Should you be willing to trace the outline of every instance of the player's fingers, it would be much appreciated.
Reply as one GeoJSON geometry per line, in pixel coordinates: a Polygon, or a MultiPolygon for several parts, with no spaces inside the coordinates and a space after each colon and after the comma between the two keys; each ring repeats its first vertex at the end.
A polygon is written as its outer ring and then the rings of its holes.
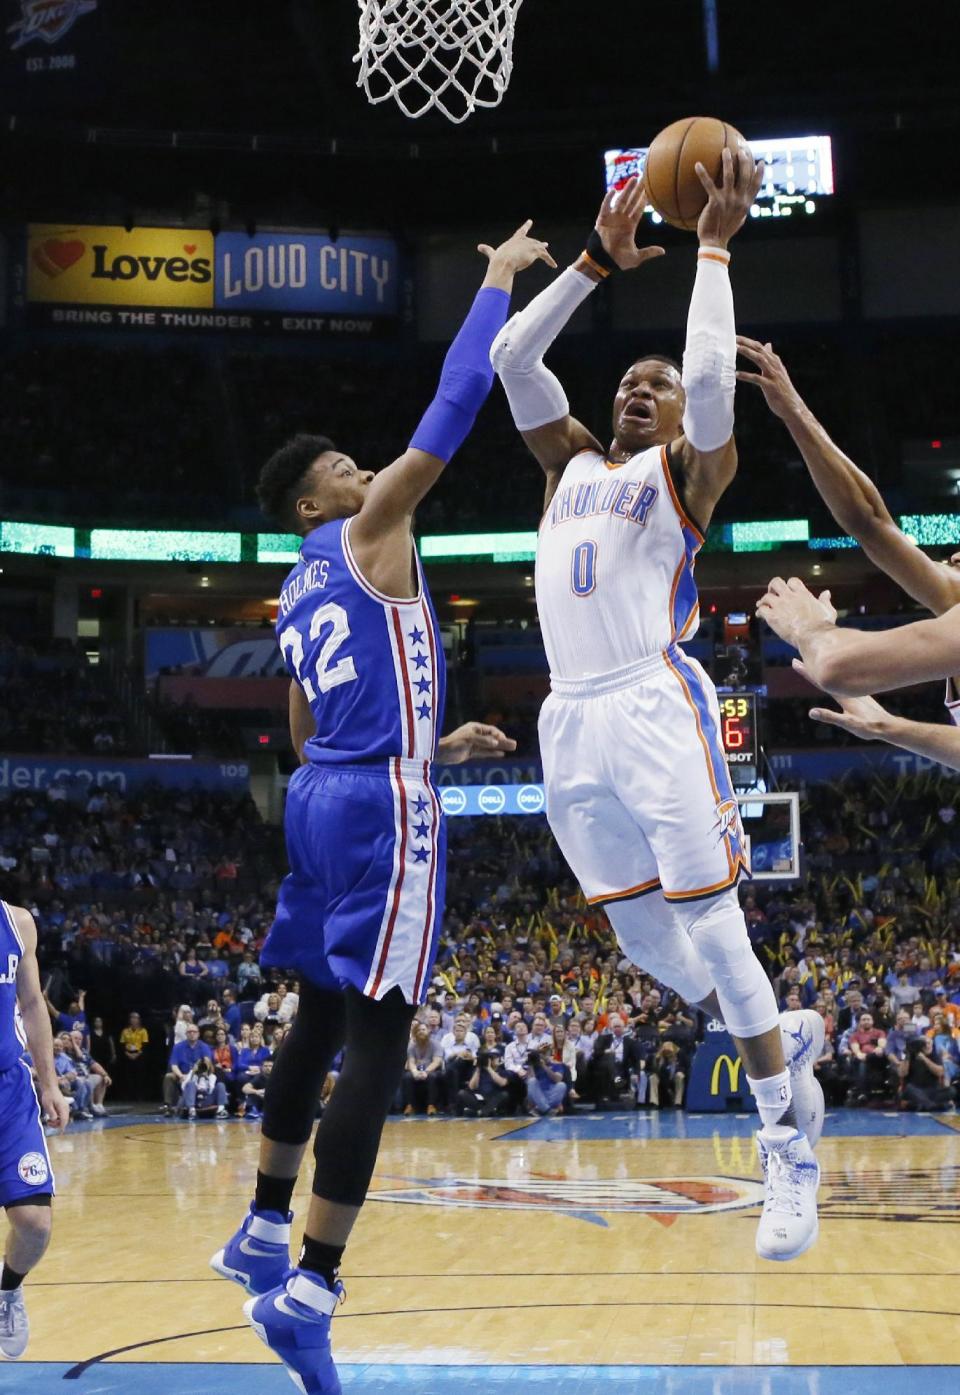
{"type": "Polygon", "coordinates": [[[725,146],[721,154],[721,183],[723,188],[729,190],[735,187],[737,182],[738,166],[734,164],[733,153],[725,146]]]}
{"type": "Polygon", "coordinates": [[[763,386],[770,381],[762,375],[746,372],[741,370],[737,370],[735,375],[737,380],[759,386],[763,386]]]}
{"type": "Polygon", "coordinates": [[[477,248],[478,252],[490,259],[492,259],[495,250],[488,244],[478,244],[477,248]]]}
{"type": "Polygon", "coordinates": [[[831,593],[830,589],[825,589],[819,593],[818,599],[823,605],[832,606],[831,593]]]}
{"type": "Polygon", "coordinates": [[[786,588],[786,582],[779,576],[775,576],[768,584],[768,595],[779,596],[786,588]]]}
{"type": "Polygon", "coordinates": [[[695,163],[695,173],[709,196],[714,195],[718,192],[717,186],[703,164],[700,162],[695,163]]]}
{"type": "Polygon", "coordinates": [[[809,717],[816,721],[845,728],[853,731],[853,727],[845,713],[835,711],[831,709],[815,708],[809,710],[809,717]]]}
{"type": "Polygon", "coordinates": [[[533,224],[533,218],[524,221],[513,235],[515,237],[526,236],[533,224]]]}
{"type": "Polygon", "coordinates": [[[639,266],[645,261],[666,255],[665,249],[660,246],[651,246],[637,250],[636,256],[635,265],[639,266]]]}
{"type": "Polygon", "coordinates": [[[597,221],[598,223],[607,215],[612,212],[615,194],[615,189],[611,187],[606,193],[602,202],[597,221]]]}
{"type": "Polygon", "coordinates": [[[751,187],[754,198],[758,194],[764,180],[765,170],[765,162],[761,160],[756,163],[751,180],[751,187]]]}
{"type": "Polygon", "coordinates": [[[787,586],[790,590],[796,593],[801,592],[806,592],[808,589],[800,578],[793,576],[788,579],[787,586]]]}
{"type": "Polygon", "coordinates": [[[538,255],[539,259],[543,260],[551,268],[556,269],[558,264],[547,249],[546,244],[539,248],[538,255]]]}

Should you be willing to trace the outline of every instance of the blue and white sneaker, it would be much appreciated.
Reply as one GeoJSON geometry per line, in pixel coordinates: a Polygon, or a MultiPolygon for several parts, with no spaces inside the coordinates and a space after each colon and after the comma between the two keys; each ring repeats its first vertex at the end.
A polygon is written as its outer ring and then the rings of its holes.
{"type": "Polygon", "coordinates": [[[825,1037],[825,1024],[820,1014],[811,1009],[780,1013],[780,1023],[786,1066],[790,1073],[792,1096],[798,1127],[806,1136],[811,1148],[815,1148],[821,1136],[825,1110],[823,1090],[812,1069],[822,1053],[825,1037]]]}
{"type": "Polygon", "coordinates": [[[758,1154],[764,1181],[765,1199],[756,1237],[756,1251],[761,1258],[777,1261],[789,1261],[801,1255],[815,1243],[818,1237],[817,1193],[820,1180],[820,1169],[806,1136],[797,1130],[777,1126],[761,1129],[756,1135],[758,1154]]]}
{"type": "Polygon", "coordinates": [[[239,1284],[249,1293],[257,1295],[267,1292],[281,1283],[290,1263],[289,1251],[292,1215],[269,1211],[258,1212],[252,1202],[249,1212],[242,1225],[225,1247],[217,1252],[210,1260],[210,1266],[216,1273],[239,1284]]]}
{"type": "Polygon", "coordinates": [[[243,1307],[244,1314],[256,1335],[283,1363],[294,1384],[303,1395],[341,1395],[341,1386],[330,1350],[330,1327],[332,1315],[344,1297],[344,1286],[338,1280],[330,1289],[319,1275],[295,1268],[288,1270],[282,1283],[270,1292],[248,1300],[243,1307]]]}

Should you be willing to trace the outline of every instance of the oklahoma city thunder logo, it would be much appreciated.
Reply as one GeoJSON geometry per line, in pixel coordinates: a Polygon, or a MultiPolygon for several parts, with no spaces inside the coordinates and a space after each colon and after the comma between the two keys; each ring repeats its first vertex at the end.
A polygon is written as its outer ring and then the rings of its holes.
{"type": "Polygon", "coordinates": [[[717,806],[717,821],[714,828],[717,833],[717,839],[718,845],[726,836],[733,836],[739,840],[742,836],[738,805],[735,800],[722,800],[717,806]]]}
{"type": "Polygon", "coordinates": [[[74,25],[80,17],[97,9],[98,0],[21,0],[21,19],[8,26],[7,32],[14,36],[10,45],[11,51],[15,51],[33,40],[43,41],[49,45],[56,44],[74,25]]]}
{"type": "Polygon", "coordinates": [[[600,1213],[633,1213],[671,1218],[684,1214],[706,1214],[754,1207],[763,1203],[763,1188],[761,1182],[713,1175],[664,1179],[659,1178],[561,1179],[515,1181],[508,1179],[444,1178],[403,1189],[370,1192],[369,1200],[396,1203],[474,1209],[549,1211],[606,1225],[600,1213]]]}

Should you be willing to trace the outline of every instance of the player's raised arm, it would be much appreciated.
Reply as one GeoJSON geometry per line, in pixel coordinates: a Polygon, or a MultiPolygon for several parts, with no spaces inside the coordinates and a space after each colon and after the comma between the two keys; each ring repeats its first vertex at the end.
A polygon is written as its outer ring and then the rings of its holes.
{"type": "Polygon", "coordinates": [[[17,929],[24,946],[17,972],[17,999],[27,1039],[27,1045],[37,1073],[41,1105],[45,1122],[62,1129],[69,1121],[69,1107],[60,1090],[54,1065],[52,1028],[41,987],[36,951],[37,945],[37,932],[33,917],[23,908],[15,908],[14,913],[17,929]]]}
{"type": "Polygon", "coordinates": [[[940,615],[960,603],[960,576],[924,553],[899,529],[872,480],[836,445],[795,388],[784,365],[772,346],[738,335],[738,351],[755,365],[757,372],[739,371],[737,379],[759,386],[772,413],[782,419],[804,459],[813,482],[838,525],[859,542],[870,559],[921,604],[940,615]]]}
{"type": "Polygon", "coordinates": [[[647,197],[641,180],[631,179],[619,193],[608,191],[584,252],[522,311],[513,316],[494,341],[491,359],[504,387],[517,428],[548,477],[548,502],[561,472],[574,454],[583,449],[603,450],[592,433],[570,414],[569,404],[561,383],[543,361],[544,355],[579,306],[612,271],[633,269],[665,253],[663,247],[636,247],[636,235],[647,197]]]}
{"type": "Polygon", "coordinates": [[[689,309],[682,379],[686,399],[679,452],[685,504],[692,517],[705,529],[717,503],[736,473],[737,457],[733,436],[736,375],[736,335],[733,298],[729,275],[729,242],[742,226],[762,182],[763,162],[754,165],[750,152],[723,150],[721,184],[715,184],[701,163],[695,169],[709,197],[698,222],[699,245],[697,271],[689,309]]]}
{"type": "Polygon", "coordinates": [[[757,612],[781,638],[799,650],[804,670],[813,683],[834,694],[855,697],[949,677],[954,673],[960,651],[960,605],[933,620],[925,620],[879,633],[836,627],[834,610],[815,597],[795,576],[787,581],[775,576],[757,606],[757,612]]]}
{"type": "Polygon", "coordinates": [[[350,526],[350,542],[363,568],[367,549],[381,549],[386,535],[394,531],[407,535],[414,511],[468,435],[493,383],[493,373],[489,359],[491,345],[505,322],[515,275],[539,259],[555,266],[546,244],[529,236],[530,219],[496,249],[483,244],[477,249],[489,260],[486,275],[470,309],[445,358],[435,398],[420,421],[405,453],[375,476],[369,487],[362,508],[350,526]]]}

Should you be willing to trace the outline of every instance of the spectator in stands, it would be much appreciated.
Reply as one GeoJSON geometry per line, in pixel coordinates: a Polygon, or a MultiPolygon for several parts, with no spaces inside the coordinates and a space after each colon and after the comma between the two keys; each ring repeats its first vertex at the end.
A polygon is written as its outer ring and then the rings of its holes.
{"type": "Polygon", "coordinates": [[[72,1042],[68,1033],[60,1033],[54,1040],[54,1066],[61,1091],[70,1102],[72,1107],[71,1118],[75,1120],[88,1120],[93,1118],[91,1107],[92,1103],[92,1083],[88,1075],[79,1073],[71,1050],[72,1042]]]}
{"type": "Polygon", "coordinates": [[[479,1054],[476,1068],[465,1089],[460,1091],[455,1101],[457,1113],[477,1117],[489,1117],[503,1110],[508,1103],[507,1078],[503,1070],[503,1049],[499,1047],[492,1051],[484,1051],[479,1054]]]}
{"type": "Polygon", "coordinates": [[[44,994],[46,1005],[51,1017],[54,1032],[69,1033],[78,1028],[83,1032],[85,1039],[88,1035],[89,1030],[85,1008],[86,990],[80,990],[70,1001],[65,1012],[59,1011],[46,994],[44,994]]]}
{"type": "Polygon", "coordinates": [[[242,1040],[238,1048],[235,1073],[241,1092],[244,1085],[260,1074],[262,1065],[270,1056],[270,1050],[265,1043],[262,1024],[256,1023],[250,1029],[246,1041],[242,1040]]]}
{"type": "Polygon", "coordinates": [[[444,1064],[444,1093],[451,1108],[460,1091],[465,1088],[474,1070],[476,1063],[476,1054],[467,1041],[467,1019],[461,1015],[453,1023],[452,1031],[442,1037],[439,1048],[444,1064]]]}
{"type": "Polygon", "coordinates": [[[90,1086],[90,1110],[94,1116],[102,1117],[107,1113],[104,1104],[106,1093],[112,1083],[112,1079],[105,1069],[95,1061],[86,1047],[84,1032],[78,1027],[64,1036],[69,1038],[67,1050],[74,1062],[74,1068],[78,1076],[87,1080],[90,1086]]]}
{"type": "Polygon", "coordinates": [[[194,1020],[193,1008],[188,1004],[183,1004],[177,1009],[173,1029],[173,1044],[186,1040],[189,1026],[193,1024],[194,1020]]]}
{"type": "Polygon", "coordinates": [[[268,1080],[273,1067],[273,1060],[269,1055],[262,1060],[256,1074],[251,1075],[243,1082],[242,1089],[243,1117],[247,1120],[258,1120],[262,1118],[263,1103],[268,1080]]]}
{"type": "Polygon", "coordinates": [[[937,1111],[950,1108],[954,1102],[954,1091],[946,1085],[944,1068],[938,1057],[931,1039],[923,1034],[909,1043],[909,1058],[903,1093],[906,1101],[916,1109],[937,1111]]]}
{"type": "Polygon", "coordinates": [[[144,1053],[149,1041],[149,1033],[142,1023],[140,1014],[134,1011],[129,1014],[127,1025],[121,1030],[120,1037],[122,1068],[121,1076],[123,1092],[128,1099],[141,1100],[146,1098],[145,1083],[145,1060],[144,1053]]]}
{"type": "Polygon", "coordinates": [[[620,1097],[631,1092],[631,1074],[639,1070],[640,1058],[636,1041],[625,1034],[625,1022],[618,1013],[612,1013],[608,1020],[609,1030],[600,1036],[595,1045],[593,1056],[595,1067],[599,1101],[619,1101],[620,1097]]]}
{"type": "Polygon", "coordinates": [[[106,1031],[102,1017],[97,1016],[93,1018],[89,1042],[89,1050],[92,1058],[110,1074],[115,1074],[117,1061],[117,1051],[113,1036],[106,1031]]]}
{"type": "Polygon", "coordinates": [[[886,1069],[885,1051],[886,1037],[883,1031],[875,1026],[872,1014],[863,1010],[849,1039],[850,1051],[856,1063],[854,1078],[854,1100],[861,1103],[866,1101],[872,1093],[881,1088],[885,1079],[886,1069]]]}
{"type": "Polygon", "coordinates": [[[403,1082],[403,1112],[406,1116],[424,1112],[429,1116],[436,1116],[440,1102],[443,1077],[443,1059],[432,1039],[429,1024],[415,1020],[412,1027],[403,1082]]]}
{"type": "Polygon", "coordinates": [[[657,1108],[668,1107],[679,1108],[682,1104],[686,1077],[682,1067],[682,1062],[677,1045],[673,1042],[664,1040],[660,1045],[653,1058],[649,1073],[650,1095],[650,1103],[657,1108]]]}
{"type": "Polygon", "coordinates": [[[237,970],[237,981],[238,989],[242,997],[256,996],[262,984],[262,975],[259,964],[256,960],[252,951],[248,950],[244,952],[242,961],[237,970]]]}
{"type": "Polygon", "coordinates": [[[208,1045],[200,1040],[199,1026],[191,1023],[187,1028],[185,1040],[175,1043],[171,1052],[168,1064],[168,1071],[164,1078],[163,1086],[164,1114],[175,1114],[182,1106],[181,1097],[184,1084],[199,1059],[204,1057],[212,1062],[213,1053],[208,1045]]]}
{"type": "Polygon", "coordinates": [[[226,1101],[227,1097],[226,1086],[218,1076],[213,1060],[205,1056],[200,1056],[182,1084],[181,1108],[185,1111],[189,1119],[194,1119],[203,1114],[210,1114],[222,1119],[227,1117],[226,1101]]]}
{"type": "Polygon", "coordinates": [[[950,1023],[941,1011],[934,1009],[931,1013],[931,1025],[926,1034],[933,1042],[935,1051],[944,1068],[944,1085],[952,1086],[960,1070],[960,1047],[957,1042],[960,1034],[950,1023]]]}
{"type": "Polygon", "coordinates": [[[562,1064],[554,1062],[552,1037],[548,1040],[543,1040],[538,1047],[531,1046],[528,1058],[528,1075],[526,1083],[526,1096],[528,1111],[533,1116],[555,1116],[561,1114],[568,1090],[562,1064]]]}

